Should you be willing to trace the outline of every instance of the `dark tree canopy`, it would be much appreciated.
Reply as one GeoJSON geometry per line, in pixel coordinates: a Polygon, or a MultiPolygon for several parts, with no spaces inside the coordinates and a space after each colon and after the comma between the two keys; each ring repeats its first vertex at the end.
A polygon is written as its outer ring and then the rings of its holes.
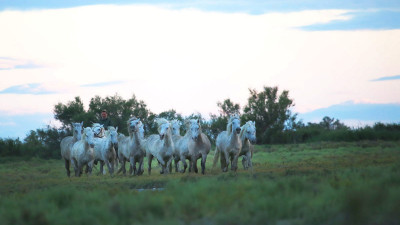
{"type": "Polygon", "coordinates": [[[126,122],[132,115],[142,119],[145,124],[150,124],[153,122],[148,120],[152,113],[147,108],[146,104],[142,101],[136,99],[134,94],[130,99],[126,100],[117,94],[113,96],[108,96],[102,99],[100,96],[96,96],[91,99],[89,104],[89,108],[87,112],[84,109],[82,101],[79,97],[75,97],[74,101],[69,102],[65,105],[61,103],[56,104],[54,110],[55,118],[61,122],[64,127],[68,127],[73,122],[78,122],[83,121],[85,127],[90,126],[94,123],[99,121],[101,112],[103,109],[107,110],[108,114],[113,126],[118,127],[118,131],[127,135],[127,127],[126,122]]]}
{"type": "Polygon", "coordinates": [[[259,92],[254,89],[249,89],[250,93],[247,104],[244,108],[244,113],[242,117],[242,122],[246,121],[251,120],[256,122],[257,134],[257,139],[263,143],[269,143],[274,141],[274,135],[284,130],[286,122],[296,116],[291,114],[290,108],[294,106],[293,100],[289,96],[289,91],[285,90],[278,94],[278,87],[265,87],[264,85],[263,91],[259,92]]]}

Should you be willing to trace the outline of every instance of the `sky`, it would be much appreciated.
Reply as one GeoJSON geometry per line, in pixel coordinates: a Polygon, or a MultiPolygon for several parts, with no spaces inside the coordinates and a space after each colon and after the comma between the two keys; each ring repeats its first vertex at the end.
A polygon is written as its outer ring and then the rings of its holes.
{"type": "Polygon", "coordinates": [[[259,1],[252,0],[220,1],[134,1],[120,0],[52,1],[0,0],[0,138],[24,138],[29,131],[49,125],[57,125],[53,113],[54,105],[60,102],[65,104],[80,95],[87,109],[90,99],[96,95],[103,97],[117,94],[127,99],[134,95],[145,102],[150,110],[155,113],[173,109],[184,115],[199,113],[206,117],[211,113],[218,113],[217,102],[228,98],[244,107],[249,96],[249,88],[261,91],[264,86],[278,86],[280,91],[287,90],[296,105],[291,109],[305,122],[318,122],[325,116],[335,117],[353,127],[371,125],[376,122],[400,123],[400,1],[319,1],[315,0],[259,1]]]}

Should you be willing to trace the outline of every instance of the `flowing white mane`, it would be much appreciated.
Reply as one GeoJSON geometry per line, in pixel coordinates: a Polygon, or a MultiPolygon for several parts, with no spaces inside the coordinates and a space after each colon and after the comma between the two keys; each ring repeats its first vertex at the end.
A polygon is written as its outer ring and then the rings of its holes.
{"type": "Polygon", "coordinates": [[[156,124],[157,123],[158,128],[158,132],[160,132],[161,126],[162,125],[168,123],[169,123],[169,126],[171,126],[171,125],[167,119],[163,118],[158,118],[156,119],[155,120],[156,124]]]}
{"type": "Polygon", "coordinates": [[[247,123],[241,127],[241,131],[239,136],[241,137],[239,138],[242,138],[250,127],[255,127],[255,122],[251,121],[247,121],[249,122],[245,122],[247,123]]]}
{"type": "Polygon", "coordinates": [[[232,122],[234,119],[238,119],[240,122],[240,118],[239,115],[235,114],[236,115],[231,116],[228,121],[227,127],[227,131],[226,129],[228,136],[231,134],[232,130],[232,122]]]}

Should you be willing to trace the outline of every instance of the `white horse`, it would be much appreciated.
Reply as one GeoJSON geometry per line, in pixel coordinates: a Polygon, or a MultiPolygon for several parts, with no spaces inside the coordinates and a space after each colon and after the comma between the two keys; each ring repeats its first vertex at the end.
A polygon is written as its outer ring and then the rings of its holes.
{"type": "MultiPolygon", "coordinates": [[[[172,137],[172,139],[174,143],[174,150],[173,155],[175,166],[175,172],[178,172],[179,168],[179,161],[183,160],[182,161],[183,165],[184,163],[184,168],[183,173],[186,169],[187,167],[186,160],[185,162],[186,157],[182,157],[184,158],[182,160],[181,153],[187,153],[184,155],[188,156],[188,152],[187,143],[189,139],[189,138],[184,139],[187,141],[182,141],[184,140],[182,136],[180,134],[180,130],[181,122],[175,119],[171,121],[172,137]]],[[[172,167],[171,166],[170,169],[170,173],[172,169],[172,167]]]]}
{"type": "Polygon", "coordinates": [[[116,157],[116,153],[115,148],[118,148],[118,141],[117,137],[118,133],[117,132],[118,128],[114,128],[111,125],[105,133],[105,136],[102,138],[95,138],[95,145],[94,149],[95,155],[95,164],[97,164],[97,161],[100,161],[100,173],[106,174],[104,169],[103,171],[103,167],[105,163],[108,167],[108,171],[112,177],[114,170],[114,164],[116,157]]]}
{"type": "Polygon", "coordinates": [[[91,128],[87,127],[88,128],[84,128],[81,140],[75,143],[72,148],[71,155],[71,160],[73,161],[75,172],[75,176],[80,176],[82,171],[83,166],[87,166],[89,174],[91,174],[94,162],[95,157],[94,152],[94,134],[91,128]]]}
{"type": "Polygon", "coordinates": [[[149,136],[146,140],[145,148],[146,150],[146,155],[148,159],[148,173],[151,174],[151,164],[154,156],[158,161],[161,164],[162,168],[160,172],[161,174],[165,174],[169,172],[170,165],[173,158],[174,144],[172,139],[171,126],[170,122],[163,118],[159,118],[155,121],[158,125],[158,129],[159,135],[155,134],[149,136]]]}
{"type": "Polygon", "coordinates": [[[230,117],[227,127],[227,131],[223,131],[217,136],[216,143],[216,149],[214,157],[213,168],[214,168],[217,162],[220,155],[221,155],[221,168],[223,172],[227,172],[230,160],[231,164],[231,170],[237,171],[237,163],[240,152],[242,147],[242,143],[239,136],[241,129],[240,124],[240,120],[239,116],[235,115],[230,117]]]}
{"type": "Polygon", "coordinates": [[[131,117],[127,123],[128,127],[129,137],[121,136],[118,137],[119,141],[119,146],[118,157],[121,164],[121,168],[117,171],[119,172],[123,171],[124,176],[126,173],[125,164],[126,160],[130,162],[130,167],[129,174],[134,175],[140,175],[144,173],[143,164],[145,153],[143,146],[143,140],[140,129],[143,125],[139,118],[131,117]],[[139,163],[139,167],[136,171],[136,163],[139,163]]]}
{"type": "Polygon", "coordinates": [[[105,133],[105,131],[103,125],[98,123],[93,123],[92,127],[93,133],[94,131],[94,136],[100,138],[104,137],[105,133]]]}
{"type": "Polygon", "coordinates": [[[61,151],[61,155],[65,162],[65,167],[67,172],[67,176],[70,177],[70,173],[71,155],[71,151],[72,147],[77,141],[81,140],[83,122],[79,123],[72,123],[73,136],[68,136],[62,139],[61,143],[60,144],[61,151]]]}
{"type": "Polygon", "coordinates": [[[244,169],[252,168],[252,159],[254,150],[254,146],[253,146],[256,142],[256,129],[255,122],[249,120],[246,124],[241,127],[241,131],[239,136],[242,143],[242,148],[239,156],[243,156],[242,163],[244,169]]]}
{"type": "Polygon", "coordinates": [[[189,156],[191,157],[189,171],[190,173],[193,168],[193,170],[196,174],[198,172],[197,165],[197,161],[200,157],[201,159],[201,163],[202,173],[204,176],[205,172],[205,165],[208,153],[209,153],[211,148],[211,144],[208,138],[202,131],[200,123],[200,120],[192,119],[190,120],[189,121],[190,137],[188,144],[189,156]]]}

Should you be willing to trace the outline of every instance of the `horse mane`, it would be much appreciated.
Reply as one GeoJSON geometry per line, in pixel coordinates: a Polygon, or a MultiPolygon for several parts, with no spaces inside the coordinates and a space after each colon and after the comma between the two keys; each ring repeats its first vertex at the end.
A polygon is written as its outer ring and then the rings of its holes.
{"type": "Polygon", "coordinates": [[[232,116],[231,116],[228,121],[227,127],[227,131],[226,129],[228,136],[231,134],[232,130],[232,121],[235,119],[239,119],[240,121],[240,117],[236,114],[232,116]]]}
{"type": "Polygon", "coordinates": [[[85,140],[86,138],[86,134],[88,131],[92,131],[93,130],[89,127],[88,127],[84,128],[84,129],[82,133],[83,135],[82,136],[82,140],[85,140]]]}
{"type": "Polygon", "coordinates": [[[239,135],[240,137],[241,139],[247,130],[249,126],[250,127],[252,125],[252,121],[247,121],[246,124],[244,124],[241,128],[240,135],[239,135]]]}
{"type": "MultiPolygon", "coordinates": [[[[167,119],[163,118],[156,118],[155,121],[157,123],[158,127],[158,132],[160,132],[161,125],[166,124],[164,123],[169,123],[169,121],[167,119]]],[[[170,125],[171,127],[171,124],[170,125]]]]}

